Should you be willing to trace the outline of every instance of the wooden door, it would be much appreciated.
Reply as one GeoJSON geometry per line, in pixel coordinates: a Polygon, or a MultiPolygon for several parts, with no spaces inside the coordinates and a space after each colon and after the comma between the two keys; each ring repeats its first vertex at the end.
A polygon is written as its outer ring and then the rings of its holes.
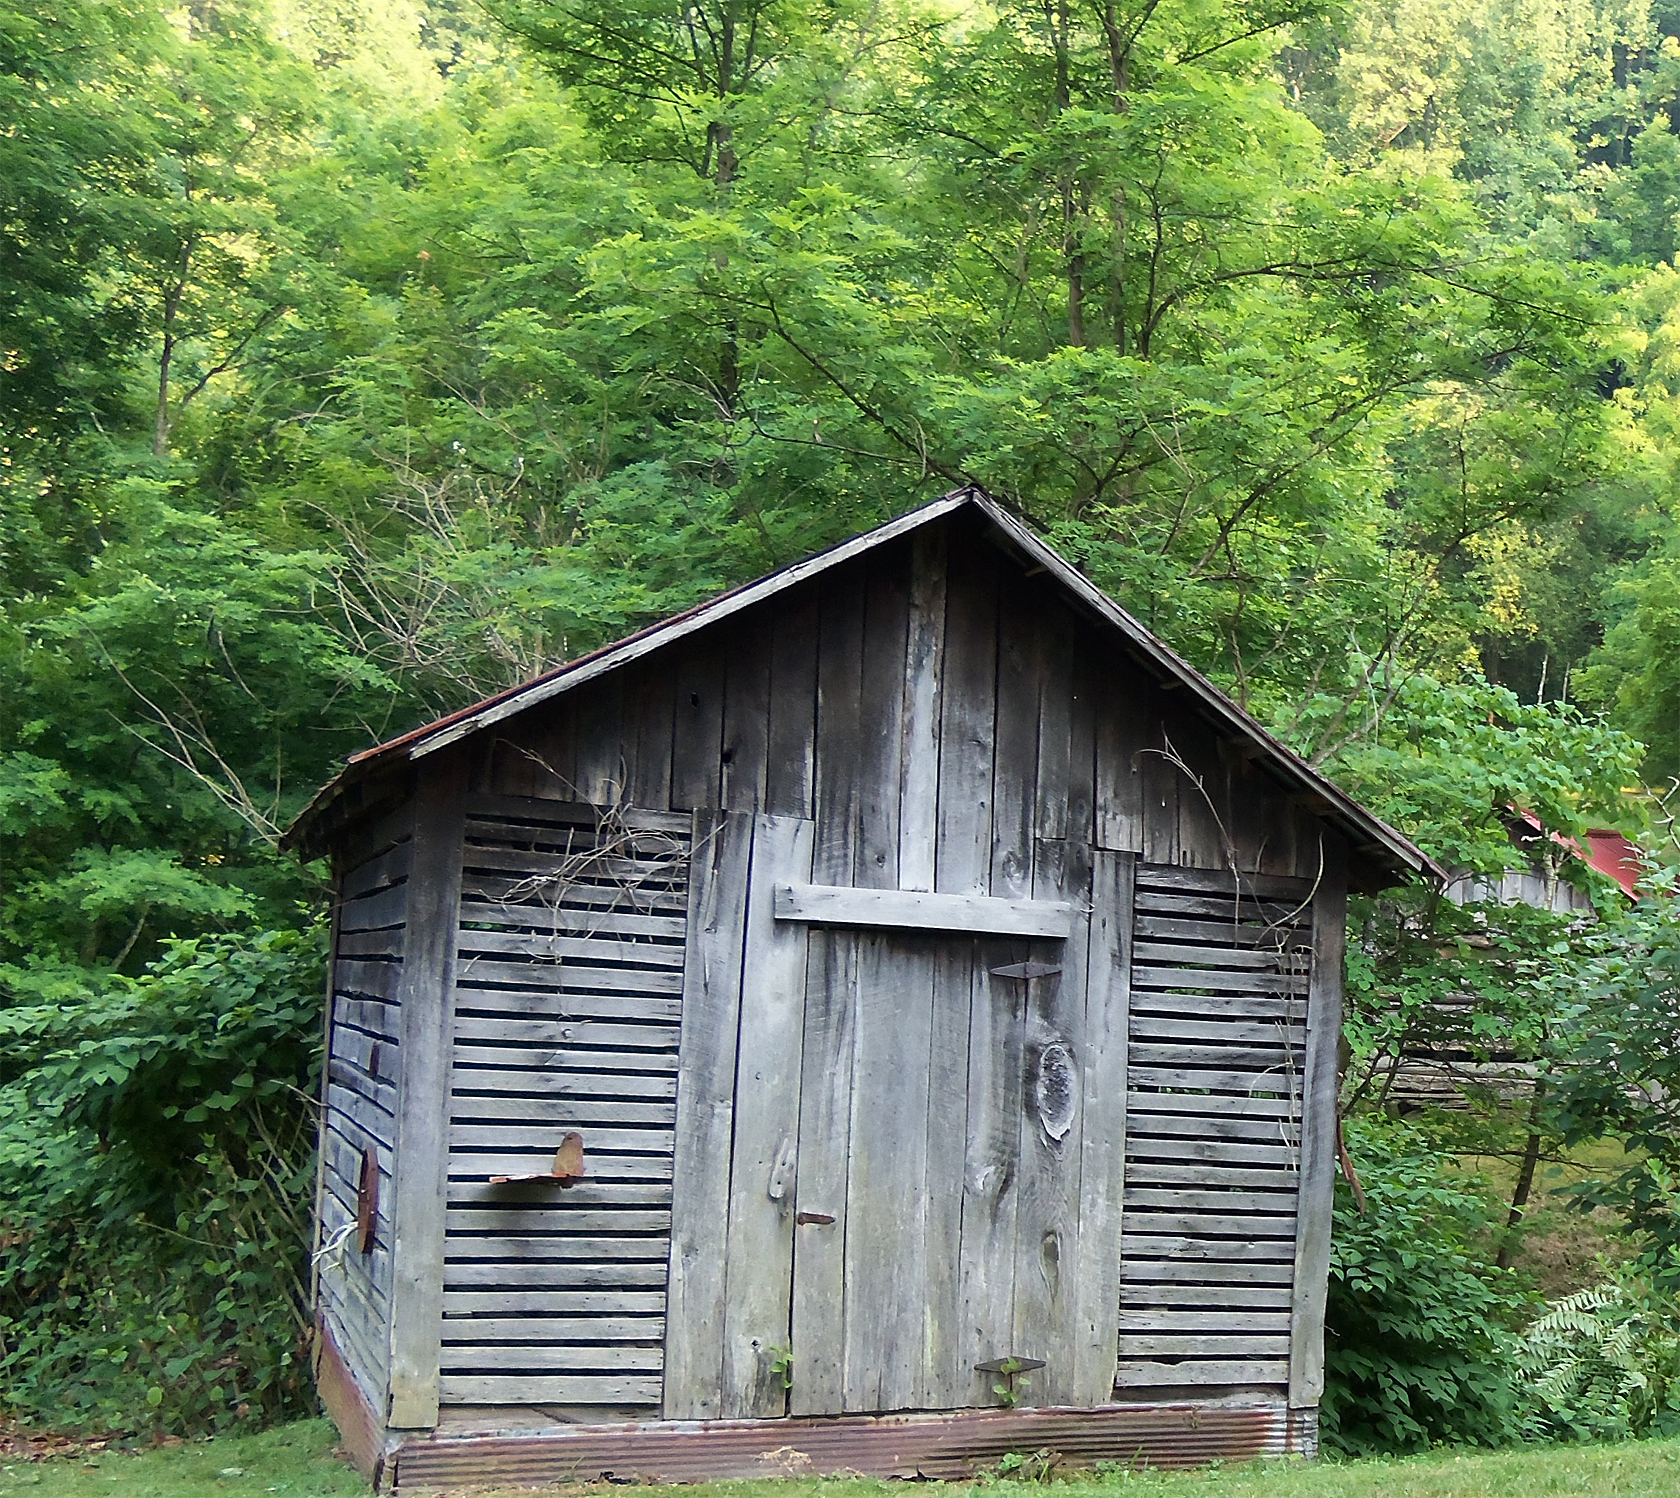
{"type": "MultiPolygon", "coordinates": [[[[851,928],[827,917],[776,917],[775,891],[811,878],[811,822],[743,813],[696,832],[678,1089],[664,1416],[679,1419],[998,1406],[1000,1376],[976,1366],[1014,1356],[1046,1363],[1012,1391],[1020,1404],[1093,1405],[1112,1398],[1117,1326],[1126,990],[1129,974],[1131,857],[1078,848],[1062,861],[1066,937],[1022,939],[913,928],[914,892],[869,892],[907,905],[903,927],[851,928]],[[1028,978],[1019,969],[1029,961],[1058,971],[1028,978]]],[[[1011,902],[975,897],[979,923],[1011,902]]]]}
{"type": "Polygon", "coordinates": [[[1085,982],[1083,926],[1077,940],[1025,942],[955,936],[833,931],[814,933],[809,967],[794,1237],[790,1409],[800,1414],[1104,1402],[1111,1395],[1118,1233],[1102,1242],[1120,1166],[1119,1120],[1107,1127],[1099,1078],[1090,1077],[1090,1032],[1109,1033],[1104,1008],[1124,990],[1085,982]],[[986,1367],[1009,1359],[1045,1365],[1011,1377],[986,1367]],[[1082,1213],[1081,1180],[1091,1172],[1091,1217],[1082,1213]],[[1086,1128],[1093,1098],[1099,1118],[1086,1128]]]}

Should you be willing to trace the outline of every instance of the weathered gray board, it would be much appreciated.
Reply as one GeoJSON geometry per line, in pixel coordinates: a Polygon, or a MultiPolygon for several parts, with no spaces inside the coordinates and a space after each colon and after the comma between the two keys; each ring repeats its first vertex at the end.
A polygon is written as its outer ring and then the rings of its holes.
{"type": "Polygon", "coordinates": [[[644,1414],[658,1406],[661,1391],[680,995],[686,947],[691,818],[520,798],[474,796],[467,802],[456,973],[439,1394],[444,1405],[556,1404],[644,1414]],[[545,1172],[563,1135],[582,1136],[586,1175],[578,1183],[491,1183],[490,1177],[545,1172]]]}
{"type": "Polygon", "coordinates": [[[1304,1078],[1305,1107],[1301,1164],[1301,1209],[1296,1251],[1296,1293],[1293,1305],[1289,1399],[1292,1408],[1316,1410],[1324,1389],[1325,1364],[1324,1327],[1332,1224],[1346,928],[1346,848],[1338,836],[1326,834],[1323,869],[1314,889],[1313,946],[1304,1078]]]}
{"type": "Polygon", "coordinates": [[[390,1327],[389,1426],[401,1429],[430,1429],[437,1424],[439,1405],[439,1338],[445,1226],[439,1207],[445,1191],[447,1094],[453,1019],[452,990],[456,954],[455,931],[460,902],[465,758],[447,755],[416,789],[407,900],[407,950],[400,988],[403,1071],[397,1090],[390,1327]]]}
{"type": "Polygon", "coordinates": [[[1289,1383],[1303,1112],[1314,887],[1310,882],[1139,864],[1134,902],[1127,1090],[1124,1236],[1122,1240],[1118,1390],[1123,1397],[1143,1388],[1242,1386],[1280,1390],[1289,1383]]]}
{"type": "Polygon", "coordinates": [[[405,911],[411,847],[407,809],[369,830],[360,861],[340,873],[331,975],[326,1074],[320,1136],[322,1190],[317,1247],[326,1249],[317,1262],[318,1308],[370,1406],[383,1414],[387,1395],[396,1089],[400,1074],[399,984],[405,949],[405,911]],[[375,1152],[379,1181],[373,1251],[363,1254],[355,1240],[359,1180],[364,1150],[375,1152]]]}

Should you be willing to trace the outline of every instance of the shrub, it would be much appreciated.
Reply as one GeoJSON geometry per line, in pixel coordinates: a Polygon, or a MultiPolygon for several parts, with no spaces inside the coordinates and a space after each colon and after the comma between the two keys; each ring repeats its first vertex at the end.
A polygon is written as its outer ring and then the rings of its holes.
{"type": "Polygon", "coordinates": [[[323,943],[320,929],[175,941],[139,980],[117,979],[79,1002],[0,1011],[16,1072],[0,1094],[0,1398],[7,1415],[51,1426],[185,1432],[303,1412],[310,1407],[304,1339],[323,943]]]}
{"type": "Polygon", "coordinates": [[[1583,934],[1578,952],[1550,974],[1555,1006],[1564,1016],[1548,1086],[1563,1137],[1569,1145],[1610,1138],[1619,1141],[1630,1163],[1613,1178],[1586,1183],[1579,1191],[1581,1206],[1609,1206],[1622,1213],[1640,1252],[1641,1271],[1672,1289],[1680,1288],[1680,870],[1647,862],[1641,873],[1641,896],[1583,934]]]}
{"type": "Polygon", "coordinates": [[[1627,1266],[1612,1266],[1610,1280],[1551,1303],[1524,1335],[1519,1361],[1538,1408],[1537,1419],[1543,1434],[1558,1440],[1602,1440],[1635,1436],[1680,1434],[1680,1305],[1673,1296],[1627,1266]]]}
{"type": "Polygon", "coordinates": [[[1513,1330],[1528,1302],[1509,1274],[1492,1266],[1485,1254],[1490,1203],[1483,1195],[1447,1176],[1444,1157],[1404,1125],[1369,1118],[1348,1121],[1349,1144],[1367,1196],[1367,1211],[1359,1213],[1344,1182],[1337,1184],[1327,1318],[1327,1384],[1320,1414],[1326,1444],[1353,1454],[1418,1450],[1442,1442],[1497,1445],[1525,1434],[1527,1398],[1519,1366],[1520,1341],[1513,1330]]]}

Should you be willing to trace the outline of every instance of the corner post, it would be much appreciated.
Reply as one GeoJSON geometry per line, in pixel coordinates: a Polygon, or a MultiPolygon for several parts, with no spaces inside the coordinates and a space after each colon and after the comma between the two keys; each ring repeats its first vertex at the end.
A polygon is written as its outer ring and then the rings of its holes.
{"type": "Polygon", "coordinates": [[[320,1318],[320,1261],[317,1256],[322,1245],[323,1209],[326,1191],[326,1125],[329,1103],[330,1068],[334,1041],[336,972],[342,889],[342,874],[336,854],[332,864],[330,891],[330,924],[324,988],[324,1004],[322,1020],[321,1073],[315,1108],[315,1134],[317,1150],[317,1165],[310,1246],[309,1308],[313,1317],[320,1318]]]}
{"type": "Polygon", "coordinates": [[[1325,1365],[1324,1326],[1331,1239],[1339,1078],[1338,1050],[1341,1031],[1347,908],[1347,849],[1341,838],[1327,829],[1321,832],[1324,862],[1313,900],[1313,947],[1308,1002],[1301,1133],[1298,1221],[1292,1305],[1288,1402],[1291,1410],[1315,1409],[1323,1393],[1325,1365]]]}
{"type": "Polygon", "coordinates": [[[458,752],[428,762],[417,779],[406,917],[407,942],[400,986],[399,1084],[397,1101],[390,1326],[389,1426],[395,1429],[435,1429],[438,1415],[454,982],[458,938],[466,766],[458,752]]]}

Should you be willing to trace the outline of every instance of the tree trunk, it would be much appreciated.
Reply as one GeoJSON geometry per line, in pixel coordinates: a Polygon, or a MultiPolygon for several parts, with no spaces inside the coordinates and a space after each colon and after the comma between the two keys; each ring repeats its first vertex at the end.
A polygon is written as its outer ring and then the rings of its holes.
{"type": "Polygon", "coordinates": [[[173,349],[173,336],[170,320],[166,319],[160,356],[154,430],[154,456],[162,457],[168,453],[171,428],[168,405],[170,377],[173,349]]]}
{"type": "Polygon", "coordinates": [[[1068,339],[1071,346],[1082,347],[1086,345],[1084,306],[1085,257],[1079,248],[1081,227],[1070,191],[1064,197],[1064,249],[1067,261],[1068,305],[1068,339]]]}
{"type": "Polygon", "coordinates": [[[1114,191],[1111,199],[1112,241],[1110,272],[1111,319],[1114,343],[1117,352],[1123,355],[1127,352],[1127,335],[1124,275],[1126,256],[1127,222],[1127,203],[1124,189],[1114,191]]]}
{"type": "MultiPolygon", "coordinates": [[[[1110,279],[1111,317],[1115,349],[1123,355],[1127,352],[1128,342],[1124,280],[1128,220],[1126,195],[1123,187],[1114,192],[1111,199],[1111,213],[1113,222],[1110,279]]],[[[1114,114],[1126,114],[1129,107],[1129,44],[1121,32],[1113,1],[1109,0],[1103,10],[1103,24],[1109,55],[1114,114]]]]}
{"type": "Polygon", "coordinates": [[[1121,114],[1127,113],[1129,88],[1129,39],[1123,37],[1113,4],[1112,0],[1104,7],[1103,24],[1109,54],[1114,113],[1121,114]]]}
{"type": "Polygon", "coordinates": [[[1496,1258],[1497,1266],[1502,1269],[1510,1268],[1518,1246],[1518,1229],[1523,1219],[1532,1190],[1542,1143],[1539,1126],[1542,1104],[1542,1083],[1536,1081],[1528,1119],[1528,1135],[1505,1229],[1496,1258]]]}
{"type": "MultiPolygon", "coordinates": [[[[1068,311],[1068,342],[1080,348],[1086,344],[1084,313],[1085,265],[1081,216],[1071,163],[1064,163],[1058,182],[1062,205],[1063,235],[1062,249],[1066,268],[1068,311]]],[[[1049,18],[1056,62],[1054,107],[1058,117],[1066,112],[1071,100],[1069,39],[1071,23],[1068,0],[1059,0],[1049,18]]]]}
{"type": "Polygon", "coordinates": [[[154,455],[161,457],[168,453],[172,426],[169,409],[169,399],[173,354],[176,343],[177,316],[187,283],[193,243],[189,240],[182,245],[175,279],[163,288],[162,342],[160,352],[154,431],[154,455]]]}
{"type": "MultiPolygon", "coordinates": [[[[726,9],[720,21],[717,91],[721,106],[725,108],[735,86],[735,21],[726,9]]],[[[727,190],[738,170],[738,159],[734,150],[732,124],[726,119],[720,119],[713,125],[713,138],[716,152],[715,165],[715,182],[719,189],[727,190]]]]}
{"type": "MultiPolygon", "coordinates": [[[[720,403],[732,417],[736,407],[739,389],[739,333],[737,320],[732,312],[725,315],[719,352],[718,381],[720,403]]],[[[721,197],[727,197],[740,165],[733,144],[733,126],[726,117],[713,123],[713,136],[716,154],[714,181],[721,197]]],[[[719,65],[717,87],[721,107],[725,109],[735,86],[735,21],[726,10],[720,21],[719,65]]],[[[728,269],[729,255],[721,252],[714,257],[720,272],[728,269]]]]}

